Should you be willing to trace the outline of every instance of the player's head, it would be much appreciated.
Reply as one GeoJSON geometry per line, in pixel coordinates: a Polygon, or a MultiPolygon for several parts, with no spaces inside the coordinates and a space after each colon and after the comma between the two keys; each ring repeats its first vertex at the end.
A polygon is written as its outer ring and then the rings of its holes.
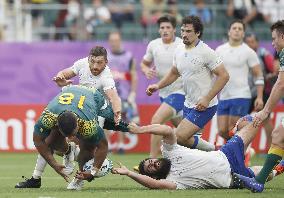
{"type": "Polygon", "coordinates": [[[181,36],[185,45],[191,45],[201,38],[203,33],[203,25],[199,17],[197,16],[187,16],[182,19],[181,36]]]}
{"type": "Polygon", "coordinates": [[[89,54],[88,59],[89,67],[92,74],[96,76],[100,74],[105,68],[108,61],[107,58],[107,52],[105,48],[101,46],[97,46],[93,48],[92,48],[89,54]]]}
{"type": "Polygon", "coordinates": [[[284,48],[284,20],[281,20],[276,22],[271,26],[270,30],[271,28],[272,36],[272,44],[276,51],[279,52],[284,48]]]}
{"type": "Polygon", "coordinates": [[[172,16],[168,14],[166,14],[158,19],[157,23],[159,27],[159,33],[161,37],[164,42],[171,42],[173,39],[175,35],[176,29],[176,21],[175,17],[172,16]]]}
{"type": "Polygon", "coordinates": [[[238,19],[233,21],[232,21],[229,26],[228,33],[229,41],[231,40],[235,42],[242,42],[244,38],[245,34],[245,25],[243,21],[238,19]]]}
{"type": "Polygon", "coordinates": [[[116,53],[120,53],[122,49],[121,50],[122,46],[121,35],[119,31],[113,31],[109,33],[108,40],[110,47],[112,52],[116,53]]]}
{"type": "Polygon", "coordinates": [[[245,37],[245,41],[247,45],[251,48],[256,51],[258,49],[259,45],[258,39],[256,35],[253,33],[247,33],[245,37]]]}
{"type": "Polygon", "coordinates": [[[72,112],[68,111],[64,111],[58,116],[57,121],[58,128],[60,132],[63,136],[68,137],[76,135],[78,128],[78,117],[72,112]]]}
{"type": "Polygon", "coordinates": [[[140,162],[139,167],[139,173],[143,175],[146,175],[153,178],[158,179],[165,179],[169,173],[171,166],[171,162],[169,159],[165,158],[147,158],[140,162]]]}

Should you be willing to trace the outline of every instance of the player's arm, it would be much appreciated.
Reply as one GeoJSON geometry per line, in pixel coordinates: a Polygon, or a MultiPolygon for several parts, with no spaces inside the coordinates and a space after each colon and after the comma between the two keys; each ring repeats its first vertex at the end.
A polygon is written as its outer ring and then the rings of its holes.
{"type": "Polygon", "coordinates": [[[160,89],[161,89],[171,84],[177,80],[180,75],[178,71],[176,66],[172,66],[170,71],[164,76],[165,77],[161,79],[157,84],[159,88],[160,89]]]}
{"type": "Polygon", "coordinates": [[[129,177],[140,184],[148,188],[153,189],[164,189],[175,190],[176,188],[176,184],[170,181],[162,179],[163,180],[157,180],[145,175],[142,175],[129,170],[124,166],[121,163],[119,168],[113,168],[112,173],[115,174],[125,175],[129,177]]]}
{"type": "Polygon", "coordinates": [[[45,142],[43,137],[38,134],[36,130],[38,129],[35,129],[33,136],[33,138],[34,144],[36,148],[39,153],[47,162],[52,168],[68,182],[68,177],[63,171],[64,166],[58,163],[53,156],[51,150],[45,142]]]}
{"type": "Polygon", "coordinates": [[[131,88],[130,93],[128,97],[128,102],[133,103],[135,103],[136,94],[137,82],[137,78],[136,65],[134,59],[132,59],[131,62],[130,74],[131,76],[131,88]]]}
{"type": "Polygon", "coordinates": [[[207,95],[208,100],[211,101],[223,88],[229,80],[230,77],[228,73],[223,64],[221,64],[214,69],[212,71],[216,76],[217,77],[211,89],[207,95]]]}
{"type": "Polygon", "coordinates": [[[264,111],[268,113],[271,113],[274,108],[277,104],[280,99],[282,98],[284,91],[284,72],[280,71],[278,75],[278,77],[276,82],[272,89],[270,96],[264,108],[264,111]]]}
{"type": "Polygon", "coordinates": [[[155,77],[156,75],[156,73],[155,69],[151,68],[152,62],[153,61],[148,61],[144,59],[143,59],[140,65],[141,69],[142,73],[143,72],[147,79],[151,79],[155,77]]]}
{"type": "Polygon", "coordinates": [[[55,81],[58,86],[61,87],[68,85],[72,83],[72,80],[69,80],[72,78],[76,76],[76,75],[72,69],[70,68],[66,68],[66,69],[59,71],[55,77],[54,76],[53,81],[55,81]]]}
{"type": "Polygon", "coordinates": [[[163,137],[163,141],[167,144],[173,145],[174,144],[177,142],[176,136],[173,129],[170,126],[158,124],[153,124],[145,126],[139,126],[134,123],[130,123],[128,126],[129,130],[130,133],[139,134],[148,133],[156,135],[160,135],[163,137]]]}
{"type": "Polygon", "coordinates": [[[264,83],[264,79],[261,67],[259,64],[258,64],[253,67],[252,68],[252,73],[254,77],[254,84],[256,85],[257,91],[257,97],[254,105],[257,112],[263,108],[263,97],[264,83]]]}
{"type": "Polygon", "coordinates": [[[254,127],[258,127],[269,115],[275,107],[280,99],[283,97],[284,87],[284,72],[282,71],[280,71],[278,75],[277,81],[273,87],[267,102],[262,110],[256,114],[255,114],[253,122],[254,127]]]}
{"type": "Polygon", "coordinates": [[[104,90],[105,94],[106,94],[107,98],[110,102],[114,113],[115,119],[115,123],[118,124],[121,119],[121,100],[119,96],[118,95],[116,88],[112,88],[110,89],[104,90]]]}
{"type": "Polygon", "coordinates": [[[101,139],[97,146],[96,150],[94,154],[94,159],[96,159],[93,165],[93,167],[97,169],[98,170],[100,169],[107,155],[108,151],[108,143],[106,139],[104,138],[102,139],[101,139]]]}
{"type": "Polygon", "coordinates": [[[167,86],[171,84],[177,80],[180,75],[176,67],[177,66],[172,66],[172,67],[168,73],[156,84],[149,85],[147,89],[146,90],[147,95],[152,95],[153,93],[154,92],[167,86]]]}

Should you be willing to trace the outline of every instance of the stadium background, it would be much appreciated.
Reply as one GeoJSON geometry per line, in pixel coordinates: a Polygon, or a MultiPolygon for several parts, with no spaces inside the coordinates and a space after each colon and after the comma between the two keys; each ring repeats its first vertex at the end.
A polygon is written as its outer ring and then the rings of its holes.
{"type": "MultiPolygon", "coordinates": [[[[108,48],[107,39],[108,32],[116,28],[115,23],[98,24],[88,38],[84,29],[86,24],[83,15],[79,14],[76,20],[76,26],[64,24],[60,26],[55,24],[62,13],[68,12],[68,1],[45,0],[37,1],[42,3],[32,4],[28,1],[15,0],[11,1],[1,0],[0,5],[0,29],[1,33],[0,54],[0,152],[29,152],[34,150],[32,139],[33,124],[48,101],[60,90],[51,80],[58,71],[69,66],[78,59],[86,56],[90,48],[95,45],[102,45],[108,48]],[[35,10],[41,10],[41,24],[34,27],[34,17],[31,13],[35,10]]],[[[148,84],[155,81],[147,81],[140,71],[139,64],[149,41],[158,36],[156,25],[150,24],[145,28],[141,26],[140,20],[143,9],[140,1],[135,0],[133,4],[134,21],[130,22],[125,22],[120,29],[124,40],[125,49],[133,52],[137,63],[138,81],[137,102],[139,109],[141,124],[149,124],[152,115],[159,104],[157,94],[151,97],[147,97],[144,91],[148,84]]],[[[226,39],[226,29],[229,22],[233,19],[225,15],[228,1],[208,0],[204,3],[210,10],[212,19],[205,26],[203,38],[213,49],[226,39]]],[[[272,48],[269,27],[269,23],[260,20],[256,20],[248,25],[248,31],[256,32],[261,40],[261,44],[274,53],[272,48]]],[[[127,152],[147,152],[149,148],[149,135],[144,135],[128,135],[125,144],[127,152]]],[[[211,142],[216,140],[216,118],[206,126],[203,137],[211,142]]],[[[257,152],[266,152],[266,140],[265,133],[261,130],[253,144],[257,152]]],[[[176,1],[175,5],[181,16],[187,15],[189,8],[194,5],[194,1],[176,1]]],[[[279,124],[284,108],[280,103],[272,115],[275,125],[279,124]]],[[[84,9],[91,6],[91,1],[81,1],[80,11],[84,14],[84,9]]],[[[111,142],[115,142],[116,135],[114,135],[111,142]]],[[[176,33],[179,35],[179,25],[176,33]]],[[[107,4],[107,0],[102,2],[107,4]]]]}

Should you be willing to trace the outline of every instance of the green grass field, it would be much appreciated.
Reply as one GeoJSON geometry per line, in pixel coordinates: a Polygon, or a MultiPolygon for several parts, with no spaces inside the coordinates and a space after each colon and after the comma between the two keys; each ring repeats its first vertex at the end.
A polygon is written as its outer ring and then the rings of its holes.
{"type": "MultiPolygon", "coordinates": [[[[148,198],[153,197],[157,198],[176,197],[199,198],[214,197],[219,198],[228,197],[232,198],[255,197],[259,197],[284,198],[284,176],[279,176],[273,181],[268,183],[264,192],[260,194],[254,194],[246,190],[185,190],[173,191],[149,190],[137,184],[129,178],[110,174],[102,178],[97,179],[90,183],[86,182],[82,191],[70,191],[66,190],[67,183],[49,167],[47,167],[42,180],[42,187],[39,189],[15,189],[14,187],[16,183],[22,180],[21,176],[24,175],[29,178],[33,170],[36,158],[36,154],[16,154],[0,153],[0,198],[66,198],[77,197],[81,198],[90,197],[104,198],[108,197],[123,198],[129,198],[133,197],[138,198],[148,198]]],[[[147,155],[138,154],[114,155],[110,154],[108,157],[114,161],[123,162],[127,167],[132,167],[138,163],[143,158],[147,155]]],[[[262,157],[254,157],[252,163],[255,165],[262,165],[264,158],[262,157]]],[[[59,157],[58,160],[62,160],[59,157]]]]}

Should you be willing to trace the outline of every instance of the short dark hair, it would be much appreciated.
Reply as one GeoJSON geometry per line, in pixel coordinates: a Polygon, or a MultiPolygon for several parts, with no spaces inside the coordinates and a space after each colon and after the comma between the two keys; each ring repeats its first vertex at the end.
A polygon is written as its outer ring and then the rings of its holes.
{"type": "Polygon", "coordinates": [[[252,32],[248,32],[250,33],[246,33],[245,38],[245,39],[249,37],[254,37],[256,41],[260,41],[259,40],[256,34],[252,32]]]}
{"type": "Polygon", "coordinates": [[[244,32],[246,30],[246,26],[244,22],[240,19],[236,19],[232,21],[231,22],[229,25],[228,29],[230,30],[231,26],[236,23],[239,23],[243,25],[244,32]]]}
{"type": "Polygon", "coordinates": [[[68,111],[64,111],[58,116],[57,120],[59,129],[61,133],[63,133],[64,136],[68,136],[71,135],[74,130],[77,126],[77,119],[78,119],[76,115],[72,112],[68,111]]]}
{"type": "Polygon", "coordinates": [[[107,51],[104,47],[100,46],[95,46],[97,47],[92,48],[89,53],[89,56],[96,56],[94,57],[100,56],[104,56],[105,60],[107,60],[107,51]]]}
{"type": "Polygon", "coordinates": [[[203,25],[199,17],[198,16],[190,15],[192,16],[187,16],[182,19],[182,25],[191,24],[192,24],[194,29],[195,33],[199,32],[200,34],[198,38],[201,38],[203,34],[203,25]]]}
{"type": "Polygon", "coordinates": [[[271,32],[275,30],[279,33],[284,34],[284,20],[280,20],[278,21],[273,24],[272,24],[270,28],[271,32]]]}
{"type": "Polygon", "coordinates": [[[159,179],[165,179],[169,173],[171,166],[171,161],[169,159],[165,158],[158,158],[158,161],[160,161],[160,167],[158,171],[154,173],[147,173],[144,168],[145,161],[149,160],[154,158],[147,158],[143,160],[142,160],[139,165],[139,173],[143,175],[146,175],[152,178],[159,179]]]}
{"type": "Polygon", "coordinates": [[[172,24],[171,25],[174,27],[172,28],[176,28],[176,18],[168,14],[161,16],[158,20],[157,22],[160,27],[160,24],[164,22],[168,22],[172,24]]]}

